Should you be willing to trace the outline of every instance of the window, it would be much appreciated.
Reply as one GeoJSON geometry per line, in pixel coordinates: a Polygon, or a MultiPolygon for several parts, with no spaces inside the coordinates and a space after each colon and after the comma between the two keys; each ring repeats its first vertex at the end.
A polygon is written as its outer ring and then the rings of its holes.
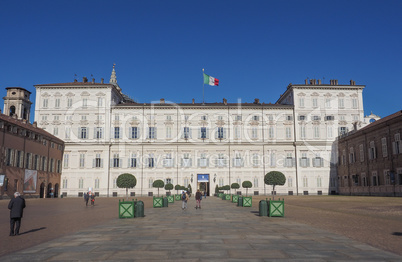
{"type": "Polygon", "coordinates": [[[315,121],[319,121],[320,120],[320,116],[312,116],[312,120],[315,121]]]}
{"type": "Polygon", "coordinates": [[[253,116],[252,120],[253,119],[255,121],[259,121],[259,116],[253,116]]]}
{"type": "Polygon", "coordinates": [[[322,187],[322,179],[319,175],[317,178],[317,187],[322,187]]]}
{"type": "Polygon", "coordinates": [[[172,119],[173,118],[169,115],[167,115],[166,118],[167,121],[171,121],[172,119]]]}
{"type": "Polygon", "coordinates": [[[372,182],[373,186],[375,186],[379,185],[378,181],[377,172],[372,172],[372,182]]]}
{"type": "Polygon", "coordinates": [[[252,133],[252,139],[258,139],[258,131],[257,127],[252,127],[252,131],[251,129],[252,133]]]}
{"type": "Polygon", "coordinates": [[[25,166],[26,169],[31,169],[31,160],[32,154],[30,153],[26,153],[26,157],[25,166]]]}
{"type": "Polygon", "coordinates": [[[253,153],[252,159],[252,163],[254,167],[258,167],[259,165],[259,161],[260,163],[259,159],[259,155],[255,153],[254,155],[253,153]]]}
{"type": "Polygon", "coordinates": [[[348,128],[346,127],[340,127],[339,130],[339,134],[340,136],[344,135],[348,132],[348,128]]]}
{"type": "Polygon", "coordinates": [[[43,105],[42,103],[43,108],[47,108],[48,106],[48,99],[43,99],[43,105]]]}
{"type": "Polygon", "coordinates": [[[79,166],[80,168],[84,168],[85,166],[85,154],[84,153],[80,153],[80,157],[79,166]]]}
{"type": "Polygon", "coordinates": [[[67,188],[68,182],[67,184],[68,180],[67,179],[63,179],[62,185],[63,189],[67,189],[67,188]]]}
{"type": "Polygon", "coordinates": [[[83,187],[83,183],[84,181],[81,177],[79,180],[79,189],[82,189],[83,187]]]}
{"type": "Polygon", "coordinates": [[[326,115],[328,116],[325,116],[325,121],[330,121],[334,120],[334,116],[330,115],[326,115]]]}
{"type": "Polygon", "coordinates": [[[326,98],[325,101],[325,106],[326,108],[330,108],[331,106],[331,99],[330,98],[326,98]]]}
{"type": "Polygon", "coordinates": [[[153,180],[151,177],[148,182],[149,182],[149,188],[153,188],[153,180]]]}
{"type": "Polygon", "coordinates": [[[167,139],[171,139],[172,135],[172,128],[170,126],[166,126],[166,137],[167,139]]]}
{"type": "Polygon", "coordinates": [[[95,180],[95,186],[93,186],[97,189],[99,189],[99,184],[100,182],[98,178],[96,179],[95,180]]]}
{"type": "Polygon", "coordinates": [[[42,157],[42,159],[41,164],[42,162],[41,170],[46,172],[47,170],[47,158],[46,157],[42,157]]]}
{"type": "Polygon", "coordinates": [[[119,155],[118,153],[114,153],[113,158],[113,166],[114,168],[118,168],[121,167],[121,163],[122,165],[120,158],[119,159],[119,155]]]}
{"type": "Polygon", "coordinates": [[[292,121],[293,119],[292,115],[287,115],[286,118],[287,121],[292,121]]]}
{"type": "Polygon", "coordinates": [[[307,152],[302,152],[301,155],[302,153],[302,157],[300,159],[300,166],[303,167],[309,167],[309,162],[310,162],[308,158],[307,157],[307,152]]]}
{"type": "Polygon", "coordinates": [[[207,121],[205,120],[207,120],[207,116],[206,115],[202,115],[204,116],[201,116],[201,120],[207,121]]]}
{"type": "Polygon", "coordinates": [[[364,162],[364,148],[362,143],[361,145],[360,143],[359,148],[360,162],[364,162]]]}
{"type": "Polygon", "coordinates": [[[114,120],[117,121],[121,120],[120,119],[120,118],[118,114],[115,114],[114,116],[114,120]]]}
{"type": "Polygon", "coordinates": [[[103,98],[99,97],[98,97],[97,101],[97,105],[98,107],[102,107],[103,105],[103,98]]]}
{"type": "Polygon", "coordinates": [[[286,127],[286,137],[287,139],[291,139],[292,137],[291,132],[291,128],[290,127],[286,127]]]}
{"type": "Polygon", "coordinates": [[[103,137],[103,128],[101,127],[95,127],[95,136],[93,136],[97,139],[102,139],[103,137]]]}
{"type": "Polygon", "coordinates": [[[299,99],[299,107],[304,107],[304,98],[302,97],[300,98],[299,99]]]}
{"type": "Polygon", "coordinates": [[[276,153],[275,151],[271,151],[270,156],[270,167],[275,167],[276,165],[276,153]]]}
{"type": "Polygon", "coordinates": [[[239,126],[235,126],[234,129],[234,139],[240,139],[241,137],[241,135],[240,130],[241,130],[239,126]]]}
{"type": "Polygon", "coordinates": [[[60,99],[58,98],[56,99],[55,100],[55,108],[59,108],[60,106],[60,99]]]}
{"type": "Polygon", "coordinates": [[[72,106],[72,98],[68,98],[67,101],[67,108],[71,108],[72,106]]]}
{"type": "Polygon", "coordinates": [[[87,129],[89,128],[85,127],[80,127],[79,129],[80,139],[86,139],[88,138],[87,129]]]}
{"type": "Polygon", "coordinates": [[[288,187],[293,187],[293,184],[292,177],[288,177],[287,181],[288,185],[288,187]]]}
{"type": "Polygon", "coordinates": [[[94,163],[94,167],[99,168],[103,167],[103,160],[101,158],[101,154],[99,153],[97,153],[95,157],[94,163]]]}
{"type": "Polygon", "coordinates": [[[189,155],[188,153],[184,153],[183,155],[182,162],[182,167],[191,167],[192,165],[192,160],[189,155]]]}
{"type": "Polygon", "coordinates": [[[327,125],[327,137],[329,138],[333,138],[333,127],[329,125],[328,127],[327,125]]]}
{"type": "Polygon", "coordinates": [[[135,154],[131,154],[130,163],[130,167],[133,168],[137,167],[137,161],[136,156],[135,154]]]}
{"type": "Polygon", "coordinates": [[[377,158],[376,149],[374,141],[371,141],[369,144],[368,155],[369,153],[369,158],[370,160],[375,159],[377,158]]]}
{"type": "Polygon", "coordinates": [[[149,127],[148,130],[148,138],[151,139],[156,139],[156,127],[149,127]]]}
{"type": "Polygon", "coordinates": [[[285,159],[284,166],[285,167],[293,167],[294,165],[294,161],[295,163],[293,156],[292,158],[292,153],[287,153],[287,155],[285,159]]]}
{"type": "Polygon", "coordinates": [[[349,163],[354,163],[355,161],[355,156],[354,149],[352,146],[349,151],[349,163]]]}
{"type": "Polygon", "coordinates": [[[85,107],[87,107],[88,103],[88,99],[87,98],[83,98],[82,102],[82,106],[85,107]]]}
{"type": "Polygon", "coordinates": [[[313,160],[313,167],[321,167],[325,166],[323,164],[323,161],[324,163],[323,158],[321,158],[317,153],[317,155],[313,160]]]}
{"type": "Polygon", "coordinates": [[[306,116],[304,115],[299,115],[299,121],[305,121],[306,120],[306,116]]]}
{"type": "Polygon", "coordinates": [[[317,125],[313,127],[314,131],[314,138],[320,138],[320,126],[317,126],[317,125]]]}
{"type": "Polygon", "coordinates": [[[235,115],[235,120],[238,121],[242,121],[242,116],[240,115],[235,115]]]}
{"type": "Polygon", "coordinates": [[[218,153],[218,158],[216,160],[216,166],[219,167],[224,167],[228,164],[226,164],[226,160],[224,154],[220,153],[219,155],[218,153]]]}
{"type": "Polygon", "coordinates": [[[338,103],[338,107],[340,108],[344,108],[344,99],[343,98],[339,98],[338,103]]]}
{"type": "Polygon", "coordinates": [[[154,163],[154,158],[153,157],[149,157],[148,160],[148,166],[149,168],[153,168],[155,166],[154,163]]]}
{"type": "Polygon", "coordinates": [[[41,117],[42,121],[47,121],[47,115],[42,115],[41,117]]]}
{"type": "Polygon", "coordinates": [[[233,166],[236,167],[243,167],[244,165],[243,160],[240,153],[236,153],[236,155],[234,159],[233,160],[233,166]]]}
{"type": "Polygon", "coordinates": [[[137,127],[130,127],[130,138],[133,139],[138,139],[139,137],[139,128],[137,127]]]}
{"type": "Polygon", "coordinates": [[[39,166],[39,160],[40,160],[38,155],[35,155],[34,158],[33,168],[34,170],[38,170],[39,166]]]}
{"type": "Polygon", "coordinates": [[[172,153],[167,153],[163,163],[164,168],[165,167],[171,167],[175,166],[173,164],[173,160],[171,154],[172,153]]]}
{"type": "Polygon", "coordinates": [[[184,127],[183,130],[183,137],[184,139],[188,139],[191,138],[190,133],[190,128],[188,127],[184,127]]]}
{"type": "Polygon", "coordinates": [[[207,157],[206,154],[207,153],[201,153],[201,157],[198,160],[198,166],[201,167],[207,167],[209,166],[209,162],[207,157]]]}
{"type": "Polygon", "coordinates": [[[400,140],[400,133],[396,133],[394,136],[394,142],[392,142],[393,152],[393,154],[398,154],[402,153],[402,144],[400,140]]]}
{"type": "Polygon", "coordinates": [[[53,130],[53,134],[54,136],[58,136],[58,127],[54,127],[53,130]]]}
{"type": "Polygon", "coordinates": [[[382,148],[382,155],[383,157],[387,157],[388,155],[387,148],[387,144],[386,137],[382,137],[384,138],[381,138],[382,148]]]}
{"type": "Polygon", "coordinates": [[[268,130],[268,134],[270,139],[273,139],[275,136],[274,131],[274,127],[270,126],[268,130]]]}
{"type": "Polygon", "coordinates": [[[120,139],[121,138],[120,135],[120,127],[114,127],[114,138],[116,139],[120,139]]]}
{"type": "Polygon", "coordinates": [[[70,139],[71,133],[71,128],[69,127],[65,127],[65,139],[70,139]]]}
{"type": "Polygon", "coordinates": [[[352,98],[352,108],[357,109],[355,108],[359,108],[358,107],[357,99],[356,98],[352,98]]]}
{"type": "Polygon", "coordinates": [[[318,107],[318,99],[317,98],[313,98],[312,100],[312,104],[314,108],[318,107]]]}
{"type": "Polygon", "coordinates": [[[218,127],[216,135],[217,140],[218,139],[224,139],[225,137],[226,130],[222,127],[218,127]]]}
{"type": "Polygon", "coordinates": [[[201,127],[200,130],[200,134],[199,138],[204,139],[208,138],[208,134],[207,129],[209,129],[205,127],[201,127]]]}
{"type": "Polygon", "coordinates": [[[305,175],[305,177],[303,177],[303,187],[306,187],[304,188],[308,187],[308,179],[305,175]]]}
{"type": "Polygon", "coordinates": [[[306,137],[306,129],[304,125],[301,125],[300,128],[300,137],[301,139],[305,139],[306,137]]]}

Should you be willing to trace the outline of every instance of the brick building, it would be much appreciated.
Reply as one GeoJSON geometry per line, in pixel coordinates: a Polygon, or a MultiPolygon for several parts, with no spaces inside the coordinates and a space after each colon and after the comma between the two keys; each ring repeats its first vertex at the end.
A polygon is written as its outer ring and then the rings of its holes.
{"type": "Polygon", "coordinates": [[[61,170],[61,163],[63,156],[64,146],[64,142],[60,139],[37,127],[35,121],[32,125],[29,122],[30,103],[29,98],[30,92],[22,88],[16,87],[12,88],[7,88],[7,96],[3,98],[5,99],[4,111],[7,114],[0,114],[0,149],[1,153],[0,158],[0,198],[9,198],[17,191],[25,195],[29,195],[32,197],[50,197],[52,192],[56,198],[59,194],[61,170]]]}
{"type": "Polygon", "coordinates": [[[402,196],[402,143],[401,139],[402,127],[402,110],[374,122],[367,126],[357,131],[353,131],[338,139],[338,154],[339,158],[338,165],[338,179],[339,193],[343,195],[360,195],[383,196],[402,196]]]}

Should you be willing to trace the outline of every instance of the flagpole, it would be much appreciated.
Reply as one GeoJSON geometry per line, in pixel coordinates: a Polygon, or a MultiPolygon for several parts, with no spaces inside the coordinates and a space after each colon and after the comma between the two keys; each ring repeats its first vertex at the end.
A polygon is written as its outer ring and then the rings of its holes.
{"type": "Polygon", "coordinates": [[[203,106],[205,104],[204,101],[204,85],[205,87],[204,80],[204,69],[202,69],[203,73],[203,106]]]}

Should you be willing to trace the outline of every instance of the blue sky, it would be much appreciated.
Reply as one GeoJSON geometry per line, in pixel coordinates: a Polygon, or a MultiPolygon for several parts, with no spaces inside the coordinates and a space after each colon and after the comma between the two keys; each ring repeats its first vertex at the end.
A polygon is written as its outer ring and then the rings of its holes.
{"type": "Polygon", "coordinates": [[[83,76],[94,77],[98,83],[102,77],[109,81],[112,65],[116,63],[117,80],[123,92],[139,102],[149,102],[164,98],[168,101],[188,103],[194,97],[196,102],[202,102],[202,70],[220,80],[220,87],[205,86],[205,102],[221,102],[224,97],[231,103],[240,99],[244,102],[253,102],[255,97],[266,103],[274,103],[285,90],[288,83],[303,84],[306,78],[322,79],[325,84],[331,79],[338,79],[339,84],[348,84],[350,79],[366,87],[363,92],[365,114],[372,112],[383,117],[401,110],[402,42],[402,1],[397,0],[377,1],[362,0],[332,1],[319,0],[247,1],[234,0],[230,1],[99,1],[65,0],[51,1],[10,1],[0,0],[0,96],[4,97],[6,87],[19,86],[32,92],[31,101],[35,99],[34,84],[72,82],[76,73],[80,82],[83,76]]]}

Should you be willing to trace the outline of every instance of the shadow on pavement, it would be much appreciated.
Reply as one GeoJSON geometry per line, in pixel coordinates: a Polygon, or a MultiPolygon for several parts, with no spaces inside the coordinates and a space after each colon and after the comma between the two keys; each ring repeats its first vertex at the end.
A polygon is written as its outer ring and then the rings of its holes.
{"type": "Polygon", "coordinates": [[[46,229],[46,227],[40,227],[42,228],[32,229],[28,231],[26,231],[22,233],[19,234],[22,235],[35,232],[41,230],[46,229]]]}
{"type": "Polygon", "coordinates": [[[393,232],[392,235],[398,236],[402,236],[402,232],[393,232]]]}

